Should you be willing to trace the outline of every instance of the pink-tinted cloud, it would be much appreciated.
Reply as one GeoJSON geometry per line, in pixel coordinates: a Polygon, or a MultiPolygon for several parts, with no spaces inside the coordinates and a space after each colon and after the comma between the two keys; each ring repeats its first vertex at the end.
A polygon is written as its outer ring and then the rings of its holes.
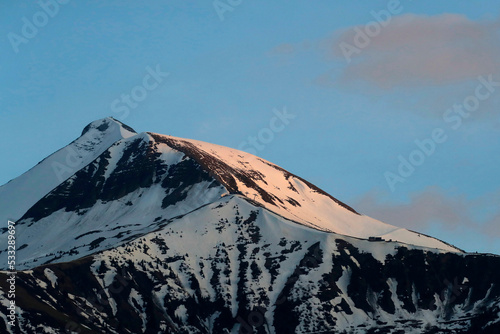
{"type": "Polygon", "coordinates": [[[360,198],[354,206],[357,210],[367,215],[393,225],[403,227],[408,229],[422,232],[432,225],[437,224],[447,230],[467,229],[476,231],[480,234],[484,234],[485,238],[500,238],[500,210],[497,206],[500,192],[486,195],[482,198],[471,200],[462,195],[452,196],[448,195],[441,189],[437,187],[429,187],[424,190],[411,196],[409,202],[401,204],[383,201],[385,197],[383,193],[375,192],[370,193],[360,198]],[[480,219],[476,218],[478,213],[490,211],[493,207],[497,212],[487,218],[480,219]]]}
{"type": "MultiPolygon", "coordinates": [[[[479,22],[473,21],[462,15],[446,14],[435,16],[423,16],[410,14],[393,17],[385,26],[380,25],[379,32],[364,40],[358,36],[360,31],[366,31],[367,26],[362,25],[335,32],[332,37],[324,41],[323,45],[328,57],[347,62],[340,76],[340,81],[345,83],[361,81],[370,83],[380,88],[389,89],[394,87],[407,86],[433,85],[459,82],[475,78],[480,75],[500,73],[500,51],[499,26],[497,22],[479,22]],[[351,50],[347,45],[353,46],[351,50]]],[[[338,77],[330,79],[337,81],[338,77]]]]}
{"type": "Polygon", "coordinates": [[[297,46],[293,44],[289,43],[283,43],[278,45],[271,50],[271,54],[292,54],[296,52],[297,50],[297,46]]]}
{"type": "Polygon", "coordinates": [[[420,193],[415,194],[411,197],[410,202],[402,204],[386,203],[381,202],[382,194],[376,193],[370,193],[361,198],[358,202],[355,207],[368,215],[390,224],[414,230],[421,231],[425,229],[430,224],[438,222],[447,225],[451,228],[455,228],[459,224],[469,224],[466,221],[468,214],[463,198],[459,198],[452,200],[445,197],[438,189],[431,187],[420,193]]]}

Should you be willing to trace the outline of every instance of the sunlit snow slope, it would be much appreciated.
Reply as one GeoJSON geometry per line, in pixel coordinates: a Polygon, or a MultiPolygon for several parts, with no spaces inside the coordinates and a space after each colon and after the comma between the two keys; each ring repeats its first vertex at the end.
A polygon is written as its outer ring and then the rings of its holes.
{"type": "Polygon", "coordinates": [[[325,231],[362,238],[377,236],[390,240],[427,247],[443,249],[449,251],[457,251],[457,249],[434,238],[428,237],[405,229],[390,225],[360,214],[350,207],[336,199],[314,185],[274,164],[248,153],[217,145],[194,140],[183,139],[155,134],[151,134],[155,141],[176,149],[183,152],[192,157],[206,169],[211,171],[216,178],[232,193],[237,193],[254,200],[268,209],[286,218],[304,225],[325,231]]]}

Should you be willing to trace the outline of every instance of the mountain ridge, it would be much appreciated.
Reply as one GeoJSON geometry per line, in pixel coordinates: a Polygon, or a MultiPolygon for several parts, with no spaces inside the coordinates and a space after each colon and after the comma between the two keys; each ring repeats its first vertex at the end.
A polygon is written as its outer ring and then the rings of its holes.
{"type": "MultiPolygon", "coordinates": [[[[236,193],[250,198],[283,217],[300,224],[328,232],[361,238],[378,237],[407,244],[460,252],[461,250],[434,238],[389,225],[358,213],[353,209],[305,180],[269,162],[248,153],[214,144],[145,132],[132,133],[120,122],[108,118],[90,123],[82,132],[84,136],[93,130],[101,134],[109,130],[112,125],[122,138],[108,141],[109,148],[99,150],[87,160],[81,159],[81,168],[41,198],[25,212],[18,223],[18,230],[32,240],[45,228],[57,231],[28,243],[23,243],[24,248],[18,253],[20,267],[39,261],[64,261],[117,245],[136,233],[140,235],[147,232],[152,226],[147,219],[168,219],[214,201],[225,193],[236,193]],[[127,233],[113,233],[114,229],[121,230],[119,221],[115,218],[129,212],[127,233]],[[88,240],[94,234],[100,238],[88,240]]],[[[8,237],[5,232],[0,239],[8,237]]]]}

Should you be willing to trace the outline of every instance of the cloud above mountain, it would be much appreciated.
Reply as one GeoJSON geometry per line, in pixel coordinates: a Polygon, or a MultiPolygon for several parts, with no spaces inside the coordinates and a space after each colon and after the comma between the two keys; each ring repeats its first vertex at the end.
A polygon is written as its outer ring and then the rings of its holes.
{"type": "MultiPolygon", "coordinates": [[[[500,81],[500,21],[472,20],[463,15],[450,13],[432,16],[412,14],[404,14],[397,16],[385,16],[384,22],[372,12],[372,18],[362,24],[347,27],[330,32],[328,37],[294,43],[282,43],[273,48],[271,54],[288,63],[291,58],[301,53],[323,57],[323,62],[315,62],[316,67],[310,78],[317,85],[351,93],[382,97],[390,109],[414,112],[423,115],[441,118],[445,111],[474,93],[480,77],[491,78],[495,85],[500,81]]],[[[498,114],[498,94],[496,90],[486,101],[482,101],[480,109],[474,119],[479,119],[498,114]]]]}
{"type": "MultiPolygon", "coordinates": [[[[431,229],[438,227],[442,230],[451,232],[458,231],[474,231],[474,235],[482,235],[484,243],[496,242],[500,236],[500,211],[497,204],[500,199],[500,190],[493,193],[485,194],[472,200],[461,194],[451,194],[436,186],[431,186],[411,195],[408,201],[401,203],[397,203],[387,200],[385,194],[379,191],[373,191],[359,198],[353,206],[361,212],[390,224],[425,233],[431,229]]],[[[475,249],[466,249],[470,252],[475,249]]]]}
{"type": "Polygon", "coordinates": [[[331,60],[345,60],[347,64],[343,69],[339,77],[342,82],[366,82],[383,89],[389,89],[400,86],[422,86],[432,84],[438,85],[474,79],[479,75],[500,73],[500,55],[499,22],[491,22],[473,21],[462,15],[454,14],[446,14],[431,16],[405,14],[390,19],[386,22],[378,23],[378,29],[374,29],[374,21],[365,25],[359,25],[336,31],[321,43],[326,54],[331,60]]]}

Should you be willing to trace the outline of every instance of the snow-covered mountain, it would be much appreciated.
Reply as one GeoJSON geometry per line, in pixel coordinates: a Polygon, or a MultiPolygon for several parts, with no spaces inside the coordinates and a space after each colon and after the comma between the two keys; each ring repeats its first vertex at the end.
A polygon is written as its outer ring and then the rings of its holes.
{"type": "MultiPolygon", "coordinates": [[[[16,333],[59,333],[61,329],[81,333],[394,333],[402,332],[437,333],[442,330],[469,333],[500,329],[500,258],[492,255],[468,254],[440,240],[381,222],[361,214],[305,180],[269,162],[247,153],[213,144],[150,133],[138,133],[110,117],[89,124],[77,140],[1,188],[0,207],[2,216],[16,220],[18,281],[23,297],[17,300],[20,324],[16,333]],[[36,190],[24,195],[30,184],[36,184],[36,190]]],[[[1,243],[7,245],[7,231],[4,227],[0,236],[1,243]]],[[[0,287],[5,291],[4,274],[0,273],[0,287]]],[[[0,290],[0,303],[8,303],[5,294],[0,290]]],[[[5,321],[0,328],[9,332],[5,321]]]]}
{"type": "MultiPolygon", "coordinates": [[[[2,213],[21,219],[17,224],[17,233],[24,236],[25,242],[17,254],[18,269],[27,269],[36,264],[67,261],[115,246],[122,242],[152,231],[156,226],[153,221],[165,220],[184,214],[216,200],[226,194],[238,194],[253,200],[256,204],[298,224],[328,232],[363,238],[378,237],[408,244],[455,252],[459,250],[439,240],[387,224],[359,214],[353,209],[306,181],[273,164],[248,153],[212,144],[149,133],[136,134],[128,127],[112,119],[104,119],[92,123],[84,129],[82,136],[65,148],[57,152],[26,173],[2,187],[2,213]],[[58,182],[59,170],[66,170],[68,159],[74,159],[72,172],[64,182],[58,182]],[[36,190],[28,191],[29,186],[36,190]]],[[[0,240],[5,240],[8,234],[4,233],[0,240]]]]}

